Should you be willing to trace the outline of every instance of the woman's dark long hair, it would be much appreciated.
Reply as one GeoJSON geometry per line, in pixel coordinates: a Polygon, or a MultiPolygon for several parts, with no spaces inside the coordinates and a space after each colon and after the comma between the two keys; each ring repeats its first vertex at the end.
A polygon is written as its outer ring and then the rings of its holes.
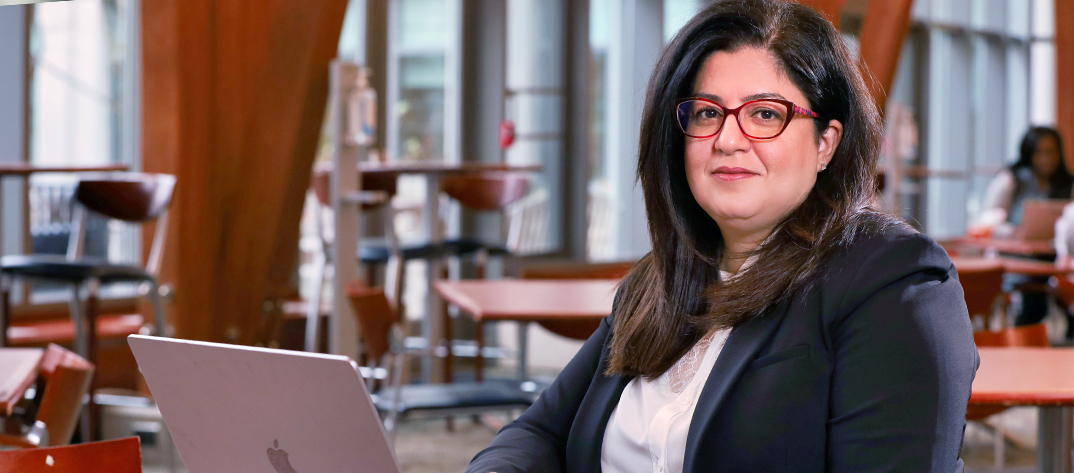
{"type": "Polygon", "coordinates": [[[1065,155],[1062,138],[1058,130],[1048,127],[1034,127],[1027,131],[1022,140],[1019,151],[1019,159],[1009,167],[1012,172],[1017,172],[1019,168],[1033,169],[1032,160],[1040,141],[1046,137],[1054,138],[1058,151],[1058,164],[1055,170],[1049,178],[1048,197],[1059,199],[1070,199],[1072,186],[1074,182],[1074,177],[1070,173],[1065,162],[1065,155]]]}
{"type": "Polygon", "coordinates": [[[607,374],[637,375],[655,378],[670,368],[701,336],[713,328],[734,326],[757,316],[814,281],[826,258],[847,244],[856,232],[894,224],[899,221],[868,209],[874,192],[875,169],[880,143],[880,118],[855,62],[833,25],[811,9],[791,2],[775,0],[719,1],[700,12],[681,30],[665,50],[649,81],[640,131],[638,177],[643,189],[653,251],[634,267],[623,281],[609,353],[607,374]],[[818,138],[832,118],[842,123],[845,130],[827,170],[818,174],[816,184],[804,202],[791,212],[762,246],[748,254],[757,256],[756,263],[740,271],[732,281],[719,282],[718,266],[725,248],[719,225],[698,205],[687,184],[684,153],[685,138],[673,119],[674,100],[693,95],[692,87],[704,61],[717,51],[732,51],[753,46],[770,52],[809,102],[806,106],[821,115],[815,122],[818,138]]]}

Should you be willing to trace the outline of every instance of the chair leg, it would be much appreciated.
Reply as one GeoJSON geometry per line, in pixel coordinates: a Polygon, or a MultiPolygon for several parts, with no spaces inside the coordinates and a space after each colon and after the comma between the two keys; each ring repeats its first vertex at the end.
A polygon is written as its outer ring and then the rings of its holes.
{"type": "Polygon", "coordinates": [[[307,312],[305,340],[305,351],[310,352],[318,352],[319,331],[320,325],[320,308],[327,262],[326,257],[322,254],[317,257],[313,291],[308,302],[307,312]]]}
{"type": "Polygon", "coordinates": [[[389,436],[390,442],[394,446],[396,442],[396,435],[395,424],[398,418],[398,407],[401,401],[402,376],[405,365],[405,356],[400,354],[391,354],[392,361],[389,366],[394,365],[391,370],[391,379],[390,381],[392,393],[391,407],[388,414],[388,418],[385,421],[385,427],[389,436]]]}
{"type": "Polygon", "coordinates": [[[485,336],[484,323],[479,321],[475,325],[475,342],[477,350],[476,356],[474,361],[475,367],[475,379],[478,383],[483,381],[483,374],[485,362],[484,358],[485,336]]]}
{"type": "Polygon", "coordinates": [[[73,341],[75,352],[84,358],[88,359],[88,348],[85,337],[86,331],[84,316],[81,301],[81,285],[76,283],[72,285],[72,296],[69,303],[70,315],[74,328],[74,339],[73,341]]]}
{"type": "Polygon", "coordinates": [[[86,411],[88,418],[86,435],[87,441],[93,441],[98,439],[99,411],[94,401],[93,397],[99,386],[99,378],[97,374],[101,367],[98,356],[97,321],[99,298],[99,281],[91,280],[88,284],[88,295],[85,308],[86,330],[88,360],[97,368],[91,378],[88,400],[86,406],[86,411]]]}
{"type": "Polygon", "coordinates": [[[160,294],[160,288],[158,283],[154,280],[149,280],[150,290],[148,296],[153,306],[154,314],[154,328],[153,335],[160,336],[168,336],[168,331],[165,318],[165,314],[160,294]]]}
{"type": "Polygon", "coordinates": [[[992,416],[995,421],[995,426],[993,434],[994,438],[994,467],[997,469],[1003,469],[1005,462],[1005,450],[1006,438],[1002,413],[1000,415],[992,416]]]}
{"type": "Polygon", "coordinates": [[[4,276],[0,276],[0,347],[4,347],[8,346],[8,337],[7,335],[10,324],[11,315],[10,294],[10,278],[4,276]]]}

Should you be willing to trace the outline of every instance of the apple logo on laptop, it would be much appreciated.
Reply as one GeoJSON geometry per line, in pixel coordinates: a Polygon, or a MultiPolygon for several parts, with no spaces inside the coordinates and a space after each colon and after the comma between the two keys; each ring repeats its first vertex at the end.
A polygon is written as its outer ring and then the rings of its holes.
{"type": "Polygon", "coordinates": [[[278,473],[298,473],[290,464],[288,458],[288,453],[284,450],[279,448],[277,439],[274,439],[273,448],[267,448],[267,454],[269,461],[278,473]]]}

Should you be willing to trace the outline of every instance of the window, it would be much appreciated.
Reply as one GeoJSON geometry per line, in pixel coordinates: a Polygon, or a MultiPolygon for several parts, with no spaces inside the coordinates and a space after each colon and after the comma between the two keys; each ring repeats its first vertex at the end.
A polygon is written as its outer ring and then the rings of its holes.
{"type": "MultiPolygon", "coordinates": [[[[138,145],[138,0],[83,0],[76,2],[47,3],[34,6],[30,45],[32,74],[30,98],[31,118],[30,161],[37,165],[72,165],[85,166],[123,163],[135,168],[140,161],[138,145]]],[[[28,190],[30,227],[26,231],[32,242],[32,251],[39,253],[64,253],[71,228],[71,195],[76,177],[68,174],[36,174],[31,177],[28,190]]],[[[121,261],[140,261],[139,231],[133,226],[92,217],[87,224],[85,254],[121,261]]],[[[44,302],[68,295],[64,286],[40,283],[33,286],[31,302],[44,302]]],[[[132,294],[133,287],[105,287],[104,297],[116,297],[132,294]]]]}
{"type": "MultiPolygon", "coordinates": [[[[1007,2],[996,0],[920,0],[914,3],[912,32],[904,50],[887,107],[888,121],[903,114],[921,131],[920,146],[913,152],[893,156],[890,147],[884,157],[888,164],[899,159],[906,169],[915,171],[899,183],[895,209],[938,240],[963,234],[980,210],[982,197],[993,176],[1016,158],[1020,138],[1030,126],[1055,124],[1055,75],[1054,16],[1051,1],[1007,2]]],[[[888,145],[893,136],[889,122],[888,145]]]]}

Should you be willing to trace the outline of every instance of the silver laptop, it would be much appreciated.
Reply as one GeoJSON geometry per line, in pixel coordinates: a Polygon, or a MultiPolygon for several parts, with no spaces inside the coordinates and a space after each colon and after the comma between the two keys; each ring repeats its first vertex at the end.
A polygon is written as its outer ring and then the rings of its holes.
{"type": "Polygon", "coordinates": [[[1038,241],[1054,239],[1056,221],[1060,218],[1066,205],[1072,201],[1056,199],[1027,199],[1023,205],[1021,223],[1015,231],[1014,235],[1017,239],[1038,241]]]}
{"type": "Polygon", "coordinates": [[[348,357],[132,335],[128,341],[166,425],[189,473],[299,473],[364,471],[373,472],[400,472],[399,467],[378,415],[355,362],[348,357]]]}

